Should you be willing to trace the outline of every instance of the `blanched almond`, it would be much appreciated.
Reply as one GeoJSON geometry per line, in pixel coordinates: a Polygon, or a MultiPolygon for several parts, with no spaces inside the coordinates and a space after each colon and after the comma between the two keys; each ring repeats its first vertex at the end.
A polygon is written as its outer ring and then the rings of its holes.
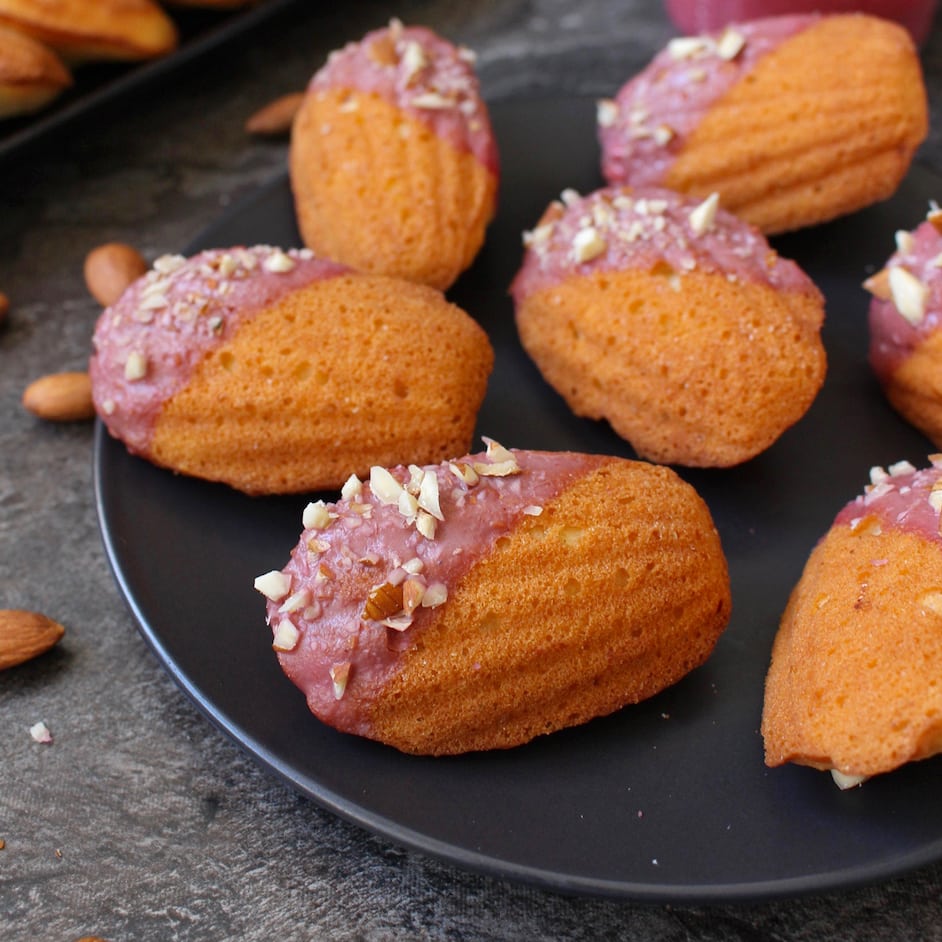
{"type": "Polygon", "coordinates": [[[84,275],[87,287],[92,296],[104,306],[108,306],[116,302],[130,284],[147,272],[148,266],[146,261],[136,249],[124,243],[114,242],[104,244],[94,249],[87,255],[84,265],[84,275]]]}
{"type": "Polygon", "coordinates": [[[88,374],[84,372],[63,372],[42,377],[29,385],[24,392],[22,399],[23,406],[37,417],[50,421],[77,421],[92,418],[95,413],[92,397],[91,382],[88,374]]]}
{"type": "Polygon", "coordinates": [[[0,669],[12,667],[38,656],[53,647],[63,636],[64,630],[62,625],[41,614],[25,610],[0,610],[0,669]]]}

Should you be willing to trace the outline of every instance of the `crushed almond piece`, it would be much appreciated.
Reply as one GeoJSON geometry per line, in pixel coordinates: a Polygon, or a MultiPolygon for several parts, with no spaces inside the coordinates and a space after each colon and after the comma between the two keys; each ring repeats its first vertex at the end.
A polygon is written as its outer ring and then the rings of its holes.
{"type": "Polygon", "coordinates": [[[424,582],[415,577],[409,577],[402,583],[403,599],[403,609],[407,614],[411,614],[422,602],[426,589],[424,582]]]}
{"type": "Polygon", "coordinates": [[[578,263],[588,262],[602,255],[607,249],[607,242],[597,228],[590,226],[578,231],[574,237],[572,244],[574,260],[578,263]]]}
{"type": "Polygon", "coordinates": [[[884,268],[874,274],[864,281],[862,285],[864,289],[870,293],[873,297],[883,301],[888,301],[892,300],[892,294],[890,288],[889,269],[884,268]]]}
{"type": "Polygon", "coordinates": [[[359,496],[362,492],[362,483],[356,474],[351,474],[342,487],[340,496],[344,499],[349,500],[359,496]]]}
{"type": "Polygon", "coordinates": [[[667,45],[667,50],[671,58],[676,61],[701,57],[709,53],[713,47],[713,43],[709,38],[701,36],[691,36],[689,37],[677,37],[670,40],[667,45]]]}
{"type": "Polygon", "coordinates": [[[716,44],[716,51],[719,57],[727,61],[731,61],[736,58],[745,46],[746,42],[745,36],[741,33],[731,28],[726,28],[716,44]]]}
{"type": "Polygon", "coordinates": [[[333,665],[329,670],[329,675],[331,679],[335,699],[339,700],[343,697],[349,682],[351,667],[351,663],[348,661],[333,665]]]}
{"type": "Polygon", "coordinates": [[[363,610],[362,617],[367,620],[379,621],[403,610],[403,589],[401,584],[395,585],[387,582],[375,587],[370,593],[363,610]]]}
{"type": "Polygon", "coordinates": [[[895,232],[894,239],[898,252],[906,254],[912,251],[915,245],[915,238],[912,232],[904,230],[899,230],[895,232]]]}
{"type": "Polygon", "coordinates": [[[52,735],[45,722],[39,721],[31,726],[29,730],[32,739],[38,743],[45,744],[51,744],[53,741],[52,735]]]}
{"type": "Polygon", "coordinates": [[[311,601],[311,594],[310,590],[306,588],[302,588],[297,592],[290,595],[282,604],[279,609],[279,612],[287,614],[303,609],[309,606],[311,601]]]}
{"type": "Polygon", "coordinates": [[[444,603],[447,599],[448,594],[446,585],[441,582],[434,582],[426,587],[421,603],[422,607],[429,608],[436,607],[444,603]]]}
{"type": "Polygon", "coordinates": [[[288,652],[296,648],[300,638],[300,632],[292,622],[288,619],[284,619],[279,622],[273,636],[272,648],[277,651],[288,652]]]}
{"type": "Polygon", "coordinates": [[[320,500],[310,503],[305,507],[302,516],[302,524],[305,529],[323,529],[327,527],[331,520],[331,516],[323,500],[320,500]]]}
{"type": "Polygon", "coordinates": [[[417,515],[415,523],[417,531],[424,537],[429,540],[434,540],[437,529],[437,522],[436,518],[426,511],[420,509],[417,515]]]}
{"type": "Polygon", "coordinates": [[[713,193],[689,214],[689,223],[696,237],[702,236],[713,227],[719,205],[719,193],[713,193]]]}
{"type": "Polygon", "coordinates": [[[125,362],[124,371],[125,379],[131,382],[141,380],[147,375],[148,365],[147,358],[140,352],[135,351],[130,353],[125,362]]]}
{"type": "Polygon", "coordinates": [[[444,521],[444,517],[440,505],[439,488],[437,475],[433,472],[427,472],[422,476],[418,498],[418,506],[440,521],[444,521]]]}
{"type": "Polygon", "coordinates": [[[916,470],[912,463],[906,460],[901,460],[890,465],[887,469],[890,476],[893,477],[914,473],[916,470]]]}
{"type": "Polygon", "coordinates": [[[927,214],[927,221],[942,235],[942,210],[937,206],[933,205],[927,214]]]}
{"type": "Polygon", "coordinates": [[[613,126],[617,120],[619,111],[617,103],[611,99],[603,99],[596,102],[597,114],[597,122],[599,126],[605,128],[613,126]]]}
{"type": "Polygon", "coordinates": [[[383,504],[398,504],[399,495],[403,490],[401,485],[388,470],[380,466],[373,466],[370,470],[370,487],[374,496],[383,504]]]}
{"type": "Polygon", "coordinates": [[[285,598],[290,593],[291,580],[289,575],[277,570],[273,570],[269,572],[259,576],[254,581],[254,588],[271,601],[278,602],[285,598]]]}
{"type": "Polygon", "coordinates": [[[899,312],[908,322],[914,326],[921,322],[925,315],[929,292],[929,288],[907,270],[898,266],[894,266],[889,269],[889,284],[893,302],[899,312]]]}
{"type": "Polygon", "coordinates": [[[296,266],[296,262],[286,253],[280,249],[276,249],[263,261],[263,267],[268,271],[274,273],[285,273],[293,270],[296,266]]]}

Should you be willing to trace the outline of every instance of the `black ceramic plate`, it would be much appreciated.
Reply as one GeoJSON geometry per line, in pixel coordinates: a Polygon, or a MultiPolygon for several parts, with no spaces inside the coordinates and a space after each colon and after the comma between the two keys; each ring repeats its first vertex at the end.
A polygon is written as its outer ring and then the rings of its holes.
{"type": "Polygon", "coordinates": [[[180,39],[178,48],[167,56],[139,63],[99,62],[81,65],[74,70],[74,84],[44,109],[35,113],[0,120],[0,162],[15,157],[53,138],[78,122],[107,106],[115,105],[136,92],[170,78],[175,73],[254,28],[298,0],[261,0],[250,9],[231,11],[175,7],[167,10],[177,26],[180,39]]]}
{"type": "MultiPolygon", "coordinates": [[[[827,774],[796,767],[765,769],[759,727],[765,669],[780,614],[808,553],[843,504],[862,489],[871,466],[904,458],[923,465],[932,446],[888,410],[865,363],[867,295],[858,286],[891,253],[895,229],[915,226],[942,184],[916,167],[894,200],[841,221],[777,241],[780,252],[801,262],[827,295],[828,379],[810,413],[767,452],[736,470],[682,472],[710,504],[729,559],[734,603],[732,621],[709,662],[678,685],[644,704],[510,751],[443,759],[407,757],[379,744],[335,733],[318,722],[276,664],[253,576],[283,565],[299,534],[305,498],[251,499],[215,485],[175,476],[134,458],[98,428],[96,455],[98,508],[109,559],[141,630],[171,674],[209,717],[262,763],[320,804],[388,839],[471,868],[560,890],[645,900],[686,901],[757,899],[850,886],[883,878],[942,857],[942,803],[938,799],[939,760],[925,761],[842,794],[827,774]]],[[[587,191],[599,185],[591,100],[500,102],[492,108],[503,161],[502,206],[478,261],[451,293],[488,330],[496,350],[496,366],[478,429],[509,446],[633,454],[606,426],[573,417],[523,354],[516,338],[507,288],[521,257],[520,235],[565,186],[587,191]]],[[[191,248],[260,242],[297,243],[287,182],[281,178],[213,224],[191,248]]]]}

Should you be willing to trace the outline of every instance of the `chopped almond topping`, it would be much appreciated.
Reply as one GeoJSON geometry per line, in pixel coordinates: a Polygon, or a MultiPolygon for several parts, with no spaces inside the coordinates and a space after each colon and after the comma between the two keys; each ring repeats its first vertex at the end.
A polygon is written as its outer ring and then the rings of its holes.
{"type": "Polygon", "coordinates": [[[607,242],[596,227],[589,226],[578,231],[573,239],[572,247],[574,260],[578,263],[588,262],[603,254],[607,248],[607,242]]]}
{"type": "Polygon", "coordinates": [[[900,314],[911,324],[915,326],[924,319],[929,293],[929,288],[905,268],[894,266],[889,269],[889,284],[893,302],[900,314]]]}
{"type": "Polygon", "coordinates": [[[124,372],[125,379],[129,381],[137,381],[142,379],[147,375],[148,367],[148,362],[146,357],[141,353],[136,351],[129,354],[125,363],[124,372]]]}
{"type": "Polygon", "coordinates": [[[746,42],[745,36],[741,33],[731,28],[727,28],[720,37],[716,45],[716,51],[720,58],[730,61],[736,58],[745,46],[746,42]]]}
{"type": "Polygon", "coordinates": [[[344,696],[349,680],[351,669],[351,663],[347,661],[332,666],[329,670],[329,675],[332,682],[334,695],[335,699],[339,700],[344,696]]]}
{"type": "Polygon", "coordinates": [[[280,621],[274,633],[273,638],[272,646],[274,650],[286,652],[294,650],[299,642],[300,636],[300,632],[292,622],[287,618],[280,621]]]}
{"type": "Polygon", "coordinates": [[[407,614],[411,614],[422,602],[426,589],[424,582],[415,576],[407,578],[402,584],[403,604],[403,609],[407,614]]]}
{"type": "Polygon", "coordinates": [[[309,606],[312,598],[310,589],[303,588],[288,597],[279,608],[279,612],[287,614],[303,609],[309,606]]]}
{"type": "Polygon", "coordinates": [[[417,515],[415,523],[417,531],[428,540],[434,540],[437,528],[437,523],[436,518],[426,511],[420,509],[417,515]]]}
{"type": "Polygon", "coordinates": [[[367,620],[379,621],[403,610],[403,588],[401,584],[396,585],[386,582],[374,588],[369,595],[363,611],[362,617],[367,620]]]}
{"type": "Polygon", "coordinates": [[[942,233],[942,210],[937,206],[933,206],[928,213],[926,218],[941,235],[942,233]]]}
{"type": "Polygon", "coordinates": [[[422,478],[418,499],[418,506],[440,521],[445,520],[440,507],[439,488],[437,475],[433,472],[426,472],[422,478]]]}
{"type": "Polygon", "coordinates": [[[434,582],[426,587],[421,603],[422,607],[429,608],[436,607],[444,603],[447,599],[448,594],[446,585],[441,582],[434,582]]]}
{"type": "Polygon", "coordinates": [[[270,600],[274,602],[280,601],[288,595],[291,585],[290,576],[278,570],[273,570],[269,572],[259,576],[254,581],[254,588],[270,600]]]}
{"type": "Polygon", "coordinates": [[[689,214],[689,223],[696,237],[702,236],[713,227],[719,205],[719,193],[713,193],[689,214]]]}
{"type": "Polygon", "coordinates": [[[347,500],[351,500],[355,497],[359,497],[362,491],[362,483],[356,474],[351,474],[344,484],[341,490],[341,497],[347,500]]]}
{"type": "Polygon", "coordinates": [[[323,500],[319,500],[314,502],[309,503],[305,508],[302,515],[302,524],[305,529],[323,529],[328,526],[331,520],[331,516],[323,500]]]}
{"type": "Polygon", "coordinates": [[[597,112],[597,122],[599,126],[605,128],[613,126],[617,120],[619,108],[616,102],[611,99],[603,99],[596,102],[597,112]]]}
{"type": "Polygon", "coordinates": [[[889,269],[885,268],[879,271],[864,281],[862,287],[874,297],[882,301],[888,301],[892,300],[892,293],[890,289],[889,269]]]}
{"type": "Polygon", "coordinates": [[[380,466],[373,466],[370,470],[370,488],[375,497],[383,504],[397,504],[401,493],[403,489],[401,485],[388,470],[380,466]]]}
{"type": "Polygon", "coordinates": [[[906,254],[912,251],[915,245],[915,238],[912,232],[904,230],[897,230],[894,236],[896,246],[898,252],[906,254]]]}

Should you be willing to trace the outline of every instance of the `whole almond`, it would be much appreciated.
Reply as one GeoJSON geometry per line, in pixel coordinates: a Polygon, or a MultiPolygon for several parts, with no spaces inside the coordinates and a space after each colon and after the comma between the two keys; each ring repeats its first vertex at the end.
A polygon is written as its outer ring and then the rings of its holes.
{"type": "Polygon", "coordinates": [[[0,610],[0,669],[8,668],[29,660],[49,650],[63,637],[64,629],[62,625],[44,615],[26,610],[0,610]]]}
{"type": "Polygon", "coordinates": [[[10,304],[8,297],[2,292],[0,292],[0,325],[2,325],[8,315],[10,304]]]}
{"type": "Polygon", "coordinates": [[[304,92],[297,92],[280,96],[261,108],[248,118],[245,125],[246,133],[263,136],[277,136],[286,134],[290,132],[295,116],[304,98],[304,92]]]}
{"type": "Polygon", "coordinates": [[[130,284],[149,270],[147,263],[141,254],[131,246],[123,243],[113,242],[104,244],[92,250],[86,257],[84,265],[84,275],[87,288],[94,298],[105,307],[115,303],[130,284]]]}
{"type": "Polygon", "coordinates": [[[92,418],[95,414],[92,397],[90,376],[85,372],[64,372],[48,375],[36,380],[27,387],[23,394],[22,403],[27,410],[40,418],[51,421],[76,421],[92,418]]]}

